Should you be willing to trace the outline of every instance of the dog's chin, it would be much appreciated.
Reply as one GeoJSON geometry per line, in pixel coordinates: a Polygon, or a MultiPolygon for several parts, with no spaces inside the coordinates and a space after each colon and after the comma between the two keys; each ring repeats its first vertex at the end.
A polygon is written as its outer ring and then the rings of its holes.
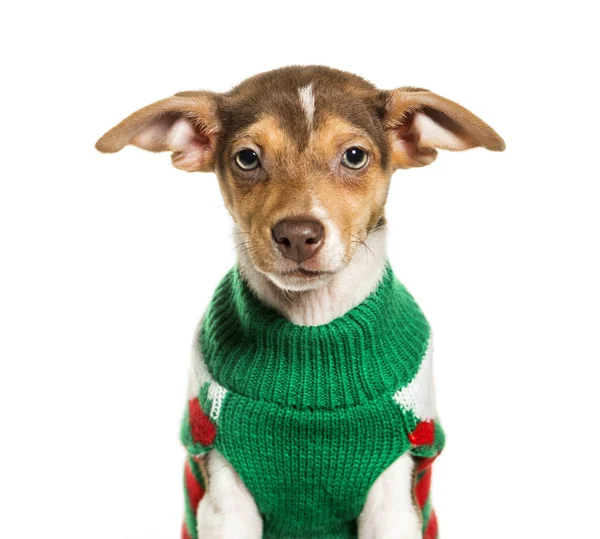
{"type": "Polygon", "coordinates": [[[270,272],[264,274],[277,288],[287,291],[297,292],[317,289],[327,284],[336,272],[330,272],[306,270],[300,269],[279,273],[274,273],[270,272]]]}

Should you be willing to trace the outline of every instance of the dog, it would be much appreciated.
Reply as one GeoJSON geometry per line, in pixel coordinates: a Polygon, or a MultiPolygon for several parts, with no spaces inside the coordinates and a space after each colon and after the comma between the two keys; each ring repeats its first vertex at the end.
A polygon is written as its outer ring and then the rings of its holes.
{"type": "Polygon", "coordinates": [[[394,279],[387,262],[385,204],[393,171],[432,164],[439,149],[458,151],[478,147],[501,152],[506,144],[490,126],[459,104],[421,88],[404,87],[384,92],[356,75],[321,66],[293,66],[255,75],[228,92],[186,91],[140,109],[107,132],[95,145],[100,152],[113,153],[130,144],[153,152],[171,151],[173,166],[187,172],[216,172],[226,207],[234,220],[238,263],[218,288],[195,339],[189,399],[182,435],[190,456],[186,465],[186,518],[181,535],[185,538],[335,537],[436,539],[438,522],[428,500],[431,464],[444,442],[437,418],[431,376],[431,345],[428,326],[409,294],[394,279]],[[367,367],[379,353],[388,367],[367,367]],[[383,403],[375,416],[369,410],[373,403],[383,403]]]}

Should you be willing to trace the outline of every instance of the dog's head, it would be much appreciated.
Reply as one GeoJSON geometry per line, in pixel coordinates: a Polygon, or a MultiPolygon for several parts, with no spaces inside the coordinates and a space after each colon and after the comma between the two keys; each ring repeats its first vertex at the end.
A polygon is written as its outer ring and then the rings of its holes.
{"type": "Polygon", "coordinates": [[[436,159],[437,149],[463,150],[480,146],[495,151],[504,150],[504,142],[491,127],[460,105],[426,90],[407,87],[389,91],[379,90],[358,76],[324,67],[289,67],[254,76],[227,93],[219,94],[202,91],[184,92],[150,105],[134,113],[104,135],[95,146],[102,152],[115,153],[130,144],[152,151],[171,151],[173,166],[188,171],[216,171],[225,203],[243,237],[239,242],[255,267],[281,289],[298,290],[318,287],[343,268],[370,234],[385,224],[384,207],[392,174],[396,169],[427,165],[436,159]]]}

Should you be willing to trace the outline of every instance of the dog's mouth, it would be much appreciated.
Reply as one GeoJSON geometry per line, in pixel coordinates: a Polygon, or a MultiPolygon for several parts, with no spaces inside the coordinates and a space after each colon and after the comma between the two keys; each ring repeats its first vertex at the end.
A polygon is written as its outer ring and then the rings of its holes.
{"type": "Polygon", "coordinates": [[[320,270],[307,269],[300,266],[299,267],[282,271],[265,273],[269,280],[279,288],[283,289],[299,291],[317,288],[325,284],[331,277],[337,273],[336,271],[320,270]]]}
{"type": "Polygon", "coordinates": [[[325,276],[332,275],[336,272],[330,271],[311,270],[301,267],[299,267],[292,270],[285,271],[280,273],[280,275],[285,277],[312,278],[319,278],[325,276]]]}

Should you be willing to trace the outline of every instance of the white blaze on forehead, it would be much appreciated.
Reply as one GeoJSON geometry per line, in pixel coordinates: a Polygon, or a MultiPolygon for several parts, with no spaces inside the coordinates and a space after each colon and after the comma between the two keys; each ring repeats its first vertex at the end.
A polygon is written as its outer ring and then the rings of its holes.
{"type": "Polygon", "coordinates": [[[304,111],[310,128],[312,128],[315,110],[315,97],[313,91],[313,87],[312,83],[299,89],[298,91],[302,108],[304,111]]]}

